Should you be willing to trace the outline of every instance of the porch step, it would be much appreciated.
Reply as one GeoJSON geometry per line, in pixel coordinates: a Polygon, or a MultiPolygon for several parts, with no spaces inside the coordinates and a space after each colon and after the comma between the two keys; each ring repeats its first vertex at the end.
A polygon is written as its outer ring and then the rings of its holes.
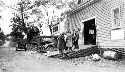
{"type": "Polygon", "coordinates": [[[96,47],[98,46],[92,46],[92,47],[85,49],[83,49],[76,51],[69,52],[61,54],[51,55],[50,58],[54,58],[67,59],[73,58],[84,57],[88,55],[92,55],[91,54],[99,52],[98,48],[96,47]]]}

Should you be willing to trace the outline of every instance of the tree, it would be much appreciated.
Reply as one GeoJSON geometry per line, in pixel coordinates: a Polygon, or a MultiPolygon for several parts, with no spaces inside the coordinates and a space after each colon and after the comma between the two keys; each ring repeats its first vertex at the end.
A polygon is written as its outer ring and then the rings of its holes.
{"type": "Polygon", "coordinates": [[[14,16],[11,20],[12,24],[11,27],[12,25],[12,29],[13,31],[17,31],[18,28],[21,32],[27,33],[27,29],[26,24],[24,20],[27,19],[28,15],[27,17],[25,12],[24,14],[24,9],[26,12],[26,8],[29,8],[28,5],[29,3],[30,5],[30,1],[28,0],[24,1],[22,1],[18,3],[16,7],[17,9],[15,10],[19,13],[15,14],[17,13],[14,13],[14,16]],[[26,7],[26,6],[27,6],[28,7],[26,7]]]}
{"type": "Polygon", "coordinates": [[[4,42],[5,41],[5,37],[4,33],[0,27],[0,39],[4,42]]]}
{"type": "MultiPolygon", "coordinates": [[[[76,0],[70,0],[72,1],[66,0],[43,0],[45,1],[41,0],[36,0],[35,4],[36,4],[39,10],[43,10],[46,12],[42,15],[44,16],[40,19],[42,19],[45,25],[46,24],[48,26],[49,26],[51,34],[52,34],[52,28],[54,23],[58,23],[64,20],[65,17],[66,19],[67,13],[68,11],[69,13],[71,9],[72,9],[77,5],[76,0]],[[56,11],[57,12],[58,12],[61,11],[60,15],[57,15],[56,11]],[[43,9],[40,8],[42,5],[43,9]],[[49,10],[51,10],[50,12],[49,14],[49,10]]],[[[43,13],[43,11],[40,12],[43,13]]]]}
{"type": "Polygon", "coordinates": [[[62,0],[36,0],[34,3],[35,6],[37,11],[41,11],[36,13],[38,14],[37,16],[39,20],[39,25],[43,26],[41,25],[45,24],[46,25],[50,28],[51,35],[52,33],[52,27],[54,23],[57,23],[61,21],[62,19],[63,21],[63,15],[61,18],[61,12],[60,15],[56,15],[58,14],[55,12],[60,11],[65,7],[66,3],[62,2],[62,0]],[[39,13],[41,16],[39,17],[39,13]]]}
{"type": "MultiPolygon", "coordinates": [[[[11,24],[12,28],[13,33],[12,31],[11,35],[15,34],[16,31],[19,30],[23,33],[23,31],[26,35],[28,32],[30,28],[31,30],[30,26],[31,28],[30,24],[32,24],[36,22],[35,20],[31,22],[26,21],[30,18],[31,18],[32,14],[34,14],[35,13],[33,7],[35,6],[33,5],[32,5],[30,0],[24,0],[26,1],[22,1],[18,3],[17,4],[15,8],[17,9],[13,9],[17,11],[17,13],[14,13],[14,17],[11,19],[12,25],[11,24]],[[29,11],[32,10],[32,12],[29,11]]],[[[37,14],[37,11],[36,12],[37,14]]]]}
{"type": "MultiPolygon", "coordinates": [[[[66,9],[68,4],[68,7],[72,8],[73,6],[74,4],[75,6],[75,2],[74,0],[72,1],[64,0],[66,1],[60,0],[36,0],[33,2],[32,2],[29,0],[25,0],[20,1],[17,5],[14,6],[16,7],[9,7],[12,8],[12,9],[17,11],[17,13],[14,13],[14,17],[11,19],[13,24],[10,26],[14,27],[12,29],[13,31],[19,29],[23,32],[26,33],[28,32],[28,26],[32,25],[33,24],[38,24],[39,27],[42,27],[44,23],[45,25],[46,23],[47,27],[48,25],[52,34],[52,29],[51,29],[53,25],[53,23],[57,23],[63,20],[66,16],[66,14],[61,14],[60,12],[60,15],[56,15],[56,11],[58,11],[65,10],[65,7],[66,9]],[[49,11],[50,13],[49,9],[52,8],[53,8],[53,9],[50,14],[49,11]],[[32,21],[29,21],[29,19],[32,19],[32,21]]],[[[61,11],[63,12],[65,11],[61,11]]]]}

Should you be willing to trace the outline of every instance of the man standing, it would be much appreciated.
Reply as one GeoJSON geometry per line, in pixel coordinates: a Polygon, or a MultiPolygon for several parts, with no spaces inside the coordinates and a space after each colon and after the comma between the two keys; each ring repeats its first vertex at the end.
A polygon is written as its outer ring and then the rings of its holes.
{"type": "Polygon", "coordinates": [[[73,34],[73,45],[76,47],[73,49],[79,49],[78,41],[79,37],[79,35],[78,31],[72,30],[74,31],[73,34]]]}
{"type": "Polygon", "coordinates": [[[73,40],[71,32],[69,30],[67,33],[66,43],[66,47],[67,47],[69,52],[73,51],[72,50],[73,42],[72,38],[73,40]]]}
{"type": "Polygon", "coordinates": [[[62,35],[61,33],[58,39],[58,44],[59,52],[62,54],[65,48],[65,41],[64,37],[65,39],[64,34],[63,32],[62,35]]]}

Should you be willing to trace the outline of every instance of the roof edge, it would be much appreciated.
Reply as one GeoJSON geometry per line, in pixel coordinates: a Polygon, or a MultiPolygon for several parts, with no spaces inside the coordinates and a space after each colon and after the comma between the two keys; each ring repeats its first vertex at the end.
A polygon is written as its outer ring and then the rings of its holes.
{"type": "Polygon", "coordinates": [[[69,12],[68,13],[67,15],[70,15],[77,11],[81,9],[89,6],[101,0],[88,0],[87,2],[83,2],[80,4],[79,4],[75,7],[69,12]]]}

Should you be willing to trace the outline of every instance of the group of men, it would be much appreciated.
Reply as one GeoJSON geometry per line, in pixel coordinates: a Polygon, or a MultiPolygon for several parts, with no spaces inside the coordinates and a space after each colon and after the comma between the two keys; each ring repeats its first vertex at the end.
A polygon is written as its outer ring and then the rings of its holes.
{"type": "Polygon", "coordinates": [[[60,34],[60,36],[58,38],[58,44],[59,52],[62,53],[65,51],[69,51],[70,52],[75,49],[79,49],[78,41],[79,37],[79,31],[77,31],[73,30],[73,34],[72,35],[70,31],[69,31],[65,33],[60,34]]]}

